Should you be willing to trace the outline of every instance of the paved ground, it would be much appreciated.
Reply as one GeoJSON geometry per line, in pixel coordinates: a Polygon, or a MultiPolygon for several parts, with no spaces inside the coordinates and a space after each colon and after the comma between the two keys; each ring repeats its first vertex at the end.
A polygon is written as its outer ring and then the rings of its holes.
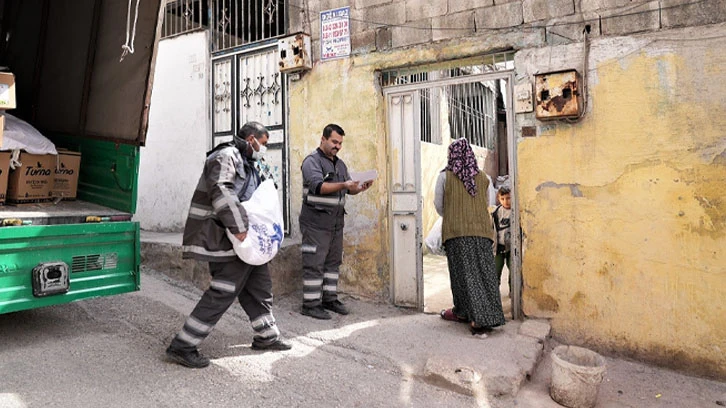
{"type": "MultiPolygon", "coordinates": [[[[472,337],[463,324],[444,321],[437,316],[412,312],[364,299],[344,298],[355,313],[320,322],[298,314],[300,294],[276,299],[275,313],[283,333],[295,343],[292,351],[265,354],[250,350],[251,328],[239,306],[233,306],[201,348],[212,360],[212,366],[202,370],[190,370],[165,361],[164,349],[202,293],[185,282],[169,279],[160,272],[143,268],[142,288],[139,292],[0,316],[0,408],[165,407],[211,406],[220,407],[499,407],[556,408],[547,391],[550,370],[547,350],[555,344],[547,338],[544,354],[538,337],[548,326],[535,321],[511,322],[489,338],[472,337]]],[[[726,403],[726,385],[624,360],[608,358],[608,370],[600,390],[599,407],[677,407],[716,408],[726,403]]]]}
{"type": "MultiPolygon", "coordinates": [[[[346,317],[337,316],[333,321],[319,322],[299,315],[299,294],[276,299],[276,310],[282,328],[296,343],[309,344],[310,339],[319,343],[319,350],[348,350],[357,353],[354,361],[377,361],[390,367],[386,371],[404,378],[402,384],[423,383],[432,384],[443,390],[453,390],[457,394],[474,394],[465,405],[427,402],[422,405],[412,403],[409,397],[389,400],[385,406],[474,406],[559,407],[549,396],[551,369],[550,350],[559,343],[548,337],[540,346],[537,332],[544,328],[536,322],[528,322],[524,330],[535,336],[520,336],[521,322],[511,321],[494,335],[485,339],[470,337],[464,325],[442,321],[437,312],[451,304],[445,257],[427,256],[424,260],[425,301],[430,314],[421,314],[362,299],[347,299],[356,313],[346,317]]],[[[598,407],[612,408],[619,407],[712,407],[726,406],[726,384],[683,375],[672,371],[617,358],[606,357],[608,366],[598,399],[598,407]]],[[[155,234],[142,231],[142,240],[151,245],[179,245],[179,234],[155,234]]],[[[164,279],[189,291],[191,300],[187,310],[179,309],[181,322],[191,308],[199,291],[185,283],[164,279]]],[[[510,310],[507,286],[504,279],[501,290],[505,312],[509,316],[510,310]]],[[[239,308],[233,308],[232,315],[240,322],[247,320],[239,308]]],[[[331,406],[347,406],[331,399],[331,406]]]]}
{"type": "MultiPolygon", "coordinates": [[[[445,256],[439,256],[426,253],[423,257],[424,304],[424,313],[439,314],[442,309],[446,309],[451,307],[453,303],[451,292],[447,260],[445,256]]],[[[505,316],[511,319],[511,299],[509,298],[508,277],[509,272],[507,267],[505,266],[502,272],[500,291],[505,316]]]]}

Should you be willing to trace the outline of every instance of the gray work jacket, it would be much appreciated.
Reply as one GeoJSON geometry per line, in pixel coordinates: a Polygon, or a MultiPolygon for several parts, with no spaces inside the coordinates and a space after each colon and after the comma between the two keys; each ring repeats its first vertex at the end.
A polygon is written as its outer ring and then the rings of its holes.
{"type": "Polygon", "coordinates": [[[303,202],[300,217],[300,223],[306,224],[326,229],[343,226],[343,221],[345,201],[348,190],[344,189],[331,194],[321,194],[321,189],[323,182],[344,182],[351,179],[347,167],[341,158],[330,159],[318,148],[304,159],[301,167],[303,179],[303,202]]]}
{"type": "Polygon", "coordinates": [[[192,198],[183,236],[183,258],[190,258],[210,262],[227,262],[235,260],[237,256],[232,249],[232,244],[226,235],[226,229],[235,234],[247,231],[248,225],[247,213],[241,203],[249,199],[260,183],[260,179],[251,161],[244,157],[232,142],[219,146],[209,153],[205,163],[204,169],[192,198]]]}

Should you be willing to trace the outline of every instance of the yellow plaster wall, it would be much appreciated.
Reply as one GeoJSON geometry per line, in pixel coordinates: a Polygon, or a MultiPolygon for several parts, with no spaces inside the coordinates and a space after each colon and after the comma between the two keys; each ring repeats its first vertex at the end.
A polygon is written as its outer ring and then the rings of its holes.
{"type": "Polygon", "coordinates": [[[589,90],[593,106],[583,122],[577,125],[557,124],[544,126],[540,137],[523,139],[518,146],[518,177],[522,227],[526,236],[523,261],[524,284],[523,302],[526,315],[551,317],[554,332],[569,342],[592,345],[602,349],[619,351],[651,361],[709,375],[726,377],[726,101],[726,56],[718,50],[725,46],[722,42],[699,47],[696,43],[658,44],[621,58],[606,58],[596,64],[589,90]]]}
{"type": "Polygon", "coordinates": [[[379,178],[367,192],[347,197],[344,256],[340,279],[343,291],[378,297],[389,280],[387,221],[386,158],[385,122],[380,89],[376,86],[375,75],[370,66],[357,68],[350,65],[349,60],[341,59],[317,65],[315,69],[305,74],[303,80],[290,83],[290,184],[293,226],[294,235],[300,236],[297,220],[299,215],[302,195],[302,180],[300,167],[304,158],[319,146],[323,128],[329,123],[338,123],[346,132],[342,148],[338,155],[344,160],[350,171],[378,170],[379,178]]]}

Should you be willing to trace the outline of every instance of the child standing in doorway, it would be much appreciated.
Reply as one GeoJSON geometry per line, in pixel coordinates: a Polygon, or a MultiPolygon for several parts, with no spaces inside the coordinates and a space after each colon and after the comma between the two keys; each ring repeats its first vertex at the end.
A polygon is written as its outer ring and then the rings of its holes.
{"type": "Polygon", "coordinates": [[[511,215],[511,192],[508,187],[502,186],[497,193],[497,197],[499,204],[495,209],[492,214],[496,235],[495,266],[496,275],[499,279],[501,285],[501,275],[505,263],[509,271],[508,282],[511,293],[511,274],[510,261],[511,239],[510,217],[511,215]]]}

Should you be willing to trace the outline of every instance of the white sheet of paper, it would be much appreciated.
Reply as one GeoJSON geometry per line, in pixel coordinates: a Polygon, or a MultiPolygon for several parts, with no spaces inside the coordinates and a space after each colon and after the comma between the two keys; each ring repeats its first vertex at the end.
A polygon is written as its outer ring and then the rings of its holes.
{"type": "Polygon", "coordinates": [[[377,170],[369,170],[362,172],[351,172],[350,175],[352,180],[358,182],[359,184],[375,180],[377,177],[377,170]]]}

